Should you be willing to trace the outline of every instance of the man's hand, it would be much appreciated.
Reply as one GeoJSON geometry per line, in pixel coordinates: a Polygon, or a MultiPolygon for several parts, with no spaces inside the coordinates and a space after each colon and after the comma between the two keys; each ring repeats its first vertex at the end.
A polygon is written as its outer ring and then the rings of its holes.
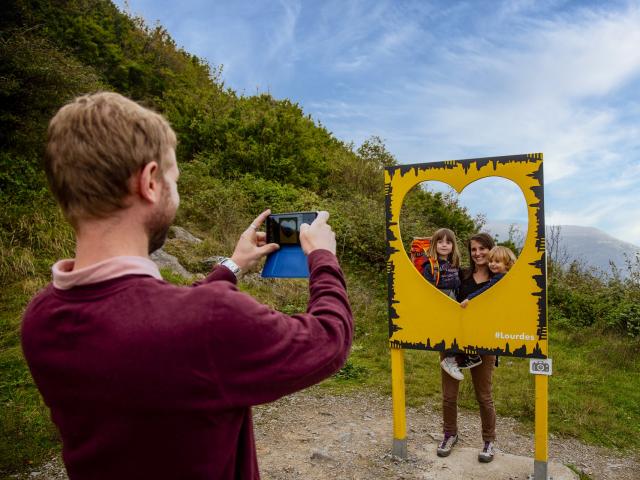
{"type": "Polygon", "coordinates": [[[266,244],[266,233],[257,231],[271,212],[268,208],[258,216],[246,230],[242,233],[233,253],[231,259],[245,272],[249,270],[255,266],[261,258],[279,249],[279,245],[274,243],[266,244]]]}
{"type": "Polygon", "coordinates": [[[303,223],[300,228],[300,240],[301,246],[305,254],[308,255],[313,251],[319,249],[325,249],[334,254],[336,253],[336,245],[335,234],[327,222],[329,217],[329,213],[325,211],[319,211],[318,215],[311,225],[303,223]]]}
{"type": "Polygon", "coordinates": [[[460,305],[462,308],[466,308],[469,302],[469,301],[470,300],[467,299],[463,300],[460,304],[460,305]]]}

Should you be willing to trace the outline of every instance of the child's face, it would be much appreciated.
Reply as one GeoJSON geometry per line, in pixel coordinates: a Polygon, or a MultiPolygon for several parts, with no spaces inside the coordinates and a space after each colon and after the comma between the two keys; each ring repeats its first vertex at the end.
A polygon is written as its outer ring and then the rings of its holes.
{"type": "Polygon", "coordinates": [[[438,239],[436,245],[436,250],[437,254],[441,257],[448,257],[451,253],[453,249],[453,245],[452,241],[447,238],[438,239]]]}
{"type": "Polygon", "coordinates": [[[502,261],[495,258],[490,258],[489,261],[488,265],[491,272],[495,274],[496,273],[505,273],[509,270],[508,269],[507,265],[503,262],[502,261]]]}

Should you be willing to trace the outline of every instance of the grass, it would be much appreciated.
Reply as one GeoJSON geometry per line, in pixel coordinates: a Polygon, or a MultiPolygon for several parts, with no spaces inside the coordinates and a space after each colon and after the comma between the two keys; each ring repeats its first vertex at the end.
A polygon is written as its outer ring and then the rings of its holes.
{"type": "MultiPolygon", "coordinates": [[[[556,330],[551,325],[550,356],[553,360],[554,373],[549,382],[549,428],[552,433],[575,437],[587,443],[638,453],[640,449],[640,369],[639,341],[630,338],[603,334],[596,329],[584,330],[578,333],[556,330]]],[[[323,383],[323,387],[334,393],[351,393],[366,389],[372,389],[386,395],[391,395],[390,358],[388,346],[386,291],[383,283],[383,276],[348,268],[347,281],[355,319],[355,337],[350,358],[343,370],[323,383]]],[[[533,435],[535,395],[534,378],[529,372],[529,359],[502,357],[494,375],[494,399],[498,415],[517,418],[533,435]]],[[[436,352],[409,350],[405,352],[406,401],[409,406],[419,406],[426,403],[440,410],[441,395],[439,358],[436,352]]],[[[272,281],[248,288],[250,293],[277,308],[289,313],[303,310],[306,305],[306,283],[302,281],[272,281]]],[[[460,386],[460,407],[478,410],[472,383],[467,380],[460,386]]]]}
{"type": "Polygon", "coordinates": [[[38,285],[28,281],[24,281],[7,287],[1,292],[0,303],[0,398],[0,473],[12,473],[49,459],[59,448],[58,434],[49,419],[49,414],[32,379],[22,354],[19,337],[19,321],[24,307],[33,293],[37,290],[38,285]]]}
{"type": "MultiPolygon", "coordinates": [[[[554,361],[554,375],[550,378],[549,419],[550,432],[573,436],[585,442],[639,453],[640,448],[640,360],[637,340],[599,334],[596,330],[576,333],[554,330],[551,326],[550,355],[554,361]]],[[[1,290],[0,323],[0,434],[0,473],[7,474],[18,472],[49,459],[59,448],[58,437],[26,366],[19,345],[19,324],[23,309],[33,294],[47,282],[47,275],[41,274],[34,277],[28,277],[6,286],[1,290]]],[[[386,291],[383,274],[347,265],[347,282],[355,318],[355,337],[350,359],[340,372],[324,382],[321,388],[330,393],[352,393],[368,390],[390,395],[390,358],[387,342],[387,314],[386,291]]],[[[495,372],[494,387],[496,408],[500,415],[514,417],[523,423],[524,428],[532,432],[534,415],[534,392],[533,377],[528,372],[528,361],[504,357],[495,372]]],[[[438,358],[436,352],[406,351],[405,360],[407,405],[414,406],[428,404],[440,410],[440,378],[438,358]]],[[[265,303],[287,313],[304,312],[308,296],[306,280],[278,280],[250,277],[239,286],[265,303]]],[[[470,381],[464,381],[461,387],[460,404],[463,408],[478,409],[470,381]]],[[[190,283],[163,270],[169,280],[179,284],[190,283]]]]}
{"type": "MultiPolygon", "coordinates": [[[[595,331],[577,334],[558,331],[552,333],[550,340],[550,356],[554,362],[554,374],[549,381],[549,432],[575,437],[587,443],[636,452],[640,451],[640,361],[637,351],[639,342],[625,338],[602,335],[595,331]]],[[[503,357],[494,375],[494,398],[498,415],[517,418],[529,431],[533,433],[535,389],[533,376],[529,372],[528,360],[503,357]]],[[[440,410],[440,376],[437,352],[405,351],[406,400],[409,406],[418,406],[426,403],[440,410]]],[[[355,390],[363,385],[375,388],[385,394],[390,394],[390,370],[389,353],[384,342],[386,335],[373,334],[371,339],[364,337],[357,340],[350,361],[368,373],[365,378],[360,377],[351,382],[355,390]]],[[[459,404],[464,408],[478,410],[471,382],[466,380],[461,384],[459,404]]],[[[342,385],[342,390],[349,390],[348,385],[342,385]]]]}
{"type": "Polygon", "coordinates": [[[627,445],[637,451],[640,447],[640,360],[637,341],[613,336],[595,335],[586,330],[579,333],[558,332],[552,337],[551,350],[556,371],[550,382],[550,422],[559,432],[575,436],[591,443],[612,447],[623,448],[627,445]]]}

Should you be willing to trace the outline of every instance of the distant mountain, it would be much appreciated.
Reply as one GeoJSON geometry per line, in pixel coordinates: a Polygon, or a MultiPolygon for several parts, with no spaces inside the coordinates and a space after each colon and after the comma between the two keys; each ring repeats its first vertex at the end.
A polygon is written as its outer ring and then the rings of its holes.
{"type": "MultiPolygon", "coordinates": [[[[626,258],[633,259],[640,253],[640,246],[620,240],[596,228],[571,225],[559,225],[560,232],[559,239],[558,259],[567,263],[577,261],[588,267],[593,267],[607,274],[611,271],[610,262],[614,263],[619,269],[622,276],[626,276],[626,258]]],[[[509,238],[509,229],[511,225],[515,225],[517,229],[515,237],[516,245],[521,244],[526,234],[526,226],[522,224],[511,224],[493,222],[485,225],[484,229],[502,241],[509,238]]],[[[551,226],[547,226],[547,243],[551,240],[551,226]]]]}

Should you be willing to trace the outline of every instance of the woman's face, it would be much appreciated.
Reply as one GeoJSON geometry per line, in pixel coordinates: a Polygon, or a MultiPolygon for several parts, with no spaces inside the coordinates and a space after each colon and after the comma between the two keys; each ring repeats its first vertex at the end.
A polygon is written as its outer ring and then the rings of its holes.
{"type": "Polygon", "coordinates": [[[476,266],[481,267],[488,267],[488,260],[490,249],[486,247],[477,241],[471,239],[470,245],[471,251],[471,255],[472,259],[476,266]]]}

